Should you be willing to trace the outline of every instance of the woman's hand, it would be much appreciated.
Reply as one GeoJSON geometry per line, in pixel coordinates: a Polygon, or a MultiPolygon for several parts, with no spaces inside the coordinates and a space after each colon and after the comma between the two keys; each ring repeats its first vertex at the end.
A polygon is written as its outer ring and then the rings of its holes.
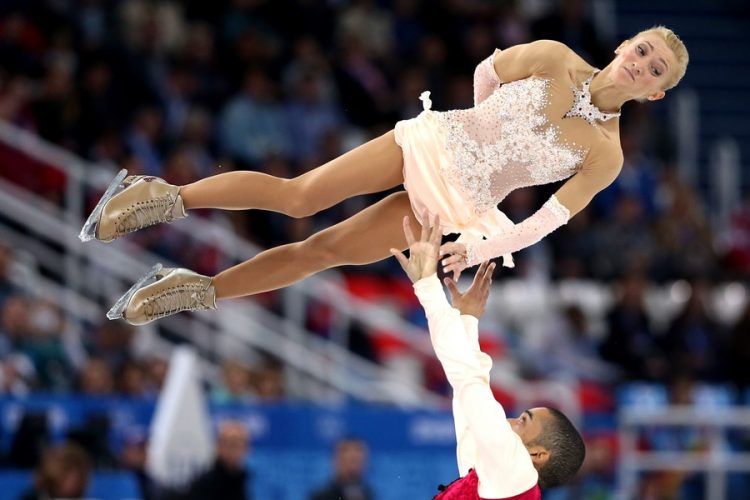
{"type": "Polygon", "coordinates": [[[443,266],[443,270],[445,274],[453,273],[453,280],[456,281],[458,280],[462,271],[468,267],[467,254],[467,250],[465,244],[454,242],[444,243],[440,248],[440,255],[444,256],[441,262],[443,266]]]}

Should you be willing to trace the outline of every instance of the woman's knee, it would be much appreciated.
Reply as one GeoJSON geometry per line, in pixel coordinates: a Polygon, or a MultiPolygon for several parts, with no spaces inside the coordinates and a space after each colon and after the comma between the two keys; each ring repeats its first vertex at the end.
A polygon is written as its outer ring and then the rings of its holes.
{"type": "Polygon", "coordinates": [[[323,231],[309,237],[300,244],[298,250],[301,258],[314,260],[320,269],[327,269],[346,264],[344,256],[340,247],[333,239],[328,231],[323,231]]]}
{"type": "Polygon", "coordinates": [[[302,176],[288,180],[287,192],[287,208],[285,211],[286,215],[295,218],[302,218],[314,215],[324,209],[323,203],[319,196],[316,197],[315,190],[310,184],[310,182],[302,176]]]}

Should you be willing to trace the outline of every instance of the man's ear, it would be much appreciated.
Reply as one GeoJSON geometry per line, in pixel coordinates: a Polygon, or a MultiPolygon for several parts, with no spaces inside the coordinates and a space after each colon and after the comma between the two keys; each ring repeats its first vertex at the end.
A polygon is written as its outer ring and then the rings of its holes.
{"type": "Polygon", "coordinates": [[[653,94],[652,94],[647,97],[647,100],[652,101],[656,101],[661,99],[665,97],[665,92],[663,91],[659,91],[653,94]]]}
{"type": "Polygon", "coordinates": [[[549,450],[544,447],[537,445],[535,445],[527,448],[531,456],[532,462],[534,466],[537,470],[545,465],[549,459],[550,455],[549,450]]]}
{"type": "Polygon", "coordinates": [[[622,50],[630,41],[629,39],[625,39],[615,50],[615,54],[619,54],[622,50]]]}

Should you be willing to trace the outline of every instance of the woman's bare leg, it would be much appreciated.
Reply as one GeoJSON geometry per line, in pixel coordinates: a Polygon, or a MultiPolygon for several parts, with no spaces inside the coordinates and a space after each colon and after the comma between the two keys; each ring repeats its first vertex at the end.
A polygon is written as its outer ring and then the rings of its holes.
{"type": "Polygon", "coordinates": [[[294,217],[308,216],[330,207],[349,197],[383,191],[403,183],[403,161],[402,150],[395,140],[394,133],[390,131],[321,166],[293,179],[284,179],[258,172],[246,171],[229,172],[206,178],[180,188],[180,193],[186,208],[216,208],[229,210],[260,209],[275,211],[294,217]]]}
{"type": "Polygon", "coordinates": [[[410,216],[414,232],[418,231],[420,227],[413,214],[406,192],[398,192],[387,197],[344,221],[322,231],[301,242],[276,247],[265,251],[246,261],[216,275],[213,280],[217,299],[238,297],[276,289],[289,285],[328,268],[349,264],[362,265],[378,261],[388,257],[390,248],[404,249],[408,247],[403,231],[403,216],[410,216]]]}

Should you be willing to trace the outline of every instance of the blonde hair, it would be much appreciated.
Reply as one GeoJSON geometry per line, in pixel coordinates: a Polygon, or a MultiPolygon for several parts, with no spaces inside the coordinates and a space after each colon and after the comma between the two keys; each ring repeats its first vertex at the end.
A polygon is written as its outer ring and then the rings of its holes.
{"type": "Polygon", "coordinates": [[[642,31],[636,34],[633,38],[636,38],[642,35],[654,34],[662,38],[668,47],[673,53],[676,60],[676,64],[671,73],[671,77],[667,80],[664,90],[670,89],[676,86],[684,76],[689,62],[689,55],[686,47],[683,41],[670,29],[664,26],[659,25],[642,31]]]}

